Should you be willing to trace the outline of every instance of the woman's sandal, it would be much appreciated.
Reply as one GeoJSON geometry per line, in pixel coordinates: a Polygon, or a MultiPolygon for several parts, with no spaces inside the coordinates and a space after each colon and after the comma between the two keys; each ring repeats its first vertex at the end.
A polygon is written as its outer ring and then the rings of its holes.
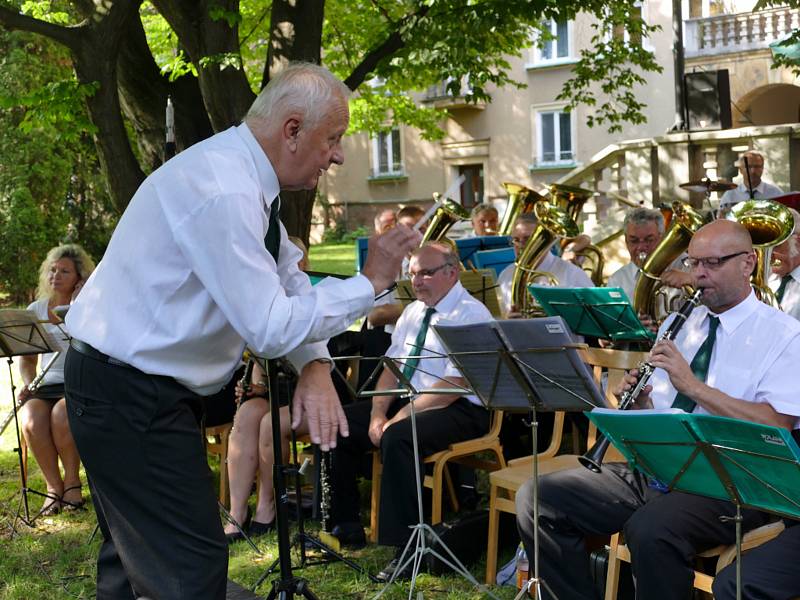
{"type": "Polygon", "coordinates": [[[50,499],[50,503],[44,505],[40,511],[40,516],[48,517],[58,515],[61,511],[61,505],[59,497],[47,496],[45,502],[50,499]]]}
{"type": "Polygon", "coordinates": [[[64,490],[61,499],[62,504],[61,509],[65,512],[71,512],[85,509],[86,500],[82,497],[76,502],[70,502],[64,499],[67,492],[77,489],[79,490],[83,489],[81,485],[75,485],[77,486],[72,486],[64,490]]]}

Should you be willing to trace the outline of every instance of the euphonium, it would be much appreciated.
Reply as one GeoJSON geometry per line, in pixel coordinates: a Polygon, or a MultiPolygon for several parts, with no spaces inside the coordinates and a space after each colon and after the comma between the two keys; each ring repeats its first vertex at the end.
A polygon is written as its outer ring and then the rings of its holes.
{"type": "Polygon", "coordinates": [[[563,209],[576,225],[579,223],[582,209],[585,203],[593,194],[591,190],[560,184],[550,184],[548,187],[550,194],[550,201],[557,206],[563,209]]]}
{"type": "Polygon", "coordinates": [[[452,226],[462,220],[468,220],[470,217],[469,212],[463,207],[447,197],[436,210],[428,225],[422,239],[422,243],[430,241],[441,241],[452,226]]]}
{"type": "MultiPolygon", "coordinates": [[[[564,209],[545,201],[538,201],[535,206],[534,211],[538,219],[538,225],[531,235],[526,245],[517,258],[512,282],[511,301],[524,316],[530,316],[532,311],[530,298],[527,288],[528,284],[538,277],[549,275],[534,270],[544,256],[559,237],[575,237],[578,233],[578,227],[574,221],[564,209]]],[[[551,276],[550,283],[557,285],[557,281],[551,276]]]]}
{"type": "Polygon", "coordinates": [[[771,272],[771,258],[773,248],[786,240],[792,233],[795,226],[794,219],[788,208],[777,202],[766,200],[747,200],[734,205],[727,218],[740,223],[748,229],[751,237],[757,260],[755,268],[751,277],[751,283],[758,298],[771,306],[778,307],[778,303],[773,292],[766,283],[771,272]]]}
{"type": "Polygon", "coordinates": [[[637,279],[632,300],[633,307],[637,314],[643,313],[657,319],[658,312],[656,304],[657,294],[661,286],[659,277],[686,249],[694,233],[707,222],[708,218],[704,216],[686,203],[675,200],[672,204],[673,215],[670,225],[662,239],[644,263],[640,269],[640,274],[637,279]]]}
{"type": "Polygon", "coordinates": [[[519,215],[533,212],[535,203],[544,199],[540,194],[522,185],[505,181],[502,185],[508,195],[508,203],[498,230],[498,235],[510,235],[514,224],[519,215]]]}

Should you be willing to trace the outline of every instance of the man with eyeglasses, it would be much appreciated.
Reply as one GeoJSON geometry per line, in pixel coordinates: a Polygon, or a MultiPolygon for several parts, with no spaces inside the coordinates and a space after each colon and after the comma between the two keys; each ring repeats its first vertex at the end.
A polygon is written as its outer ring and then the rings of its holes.
{"type": "MultiPolygon", "coordinates": [[[[381,451],[382,464],[378,543],[396,547],[395,557],[377,577],[388,582],[399,565],[397,560],[410,535],[409,526],[417,522],[418,516],[409,401],[408,397],[375,396],[371,402],[359,402],[345,408],[350,435],[339,439],[332,458],[332,496],[331,519],[336,524],[332,532],[344,545],[359,546],[366,542],[360,520],[357,479],[358,467],[364,454],[377,448],[381,451]]],[[[465,324],[491,321],[492,317],[487,308],[468,293],[459,281],[459,258],[448,245],[438,242],[429,242],[411,254],[409,273],[417,300],[406,306],[395,327],[387,356],[397,358],[408,357],[399,365],[416,389],[449,388],[465,384],[454,364],[443,355],[444,348],[430,326],[443,322],[465,324]]],[[[489,414],[474,395],[421,393],[414,398],[420,455],[425,456],[444,449],[455,442],[485,435],[489,426],[489,414]]],[[[397,378],[388,370],[383,370],[375,390],[397,389],[397,378]]],[[[410,576],[411,568],[395,576],[404,579],[410,576]]]]}
{"type": "Polygon", "coordinates": [[[751,150],[742,154],[737,164],[740,173],[742,177],[742,182],[738,184],[737,188],[726,191],[720,200],[720,211],[726,210],[738,203],[752,198],[757,199],[767,199],[774,198],[783,194],[782,190],[776,186],[762,180],[765,162],[763,155],[751,150]]]}
{"type": "Polygon", "coordinates": [[[774,293],[781,310],[797,319],[800,319],[800,214],[795,210],[790,208],[795,224],[795,230],[787,240],[774,248],[772,255],[772,273],[769,279],[768,284],[774,293]]]}
{"type": "MultiPolygon", "coordinates": [[[[593,283],[587,274],[580,268],[568,261],[547,252],[540,260],[537,265],[532,266],[533,270],[551,273],[558,282],[558,287],[593,287],[593,283]]],[[[518,317],[517,307],[512,305],[512,284],[516,266],[512,263],[503,270],[498,277],[499,302],[502,314],[507,318],[518,317]]],[[[530,213],[526,213],[519,216],[515,222],[511,235],[515,256],[518,257],[525,247],[538,224],[536,216],[530,213]]],[[[533,281],[538,285],[551,286],[550,280],[545,277],[538,277],[533,281]]]]}
{"type": "MultiPolygon", "coordinates": [[[[635,404],[637,408],[677,408],[690,412],[720,415],[796,430],[800,408],[794,373],[800,357],[800,322],[757,300],[749,284],[755,258],[748,230],[736,222],[719,220],[702,227],[691,239],[687,260],[697,287],[703,290],[702,305],[694,310],[674,341],[661,341],[653,347],[649,360],[657,369],[635,404]]],[[[736,537],[734,520],[720,521],[720,516],[734,517],[736,510],[731,502],[665,490],[623,463],[606,463],[600,474],[581,467],[540,477],[540,575],[557,598],[596,598],[584,542],[586,535],[609,535],[622,530],[631,553],[638,598],[684,600],[690,596],[693,579],[693,559],[696,554],[719,544],[732,544],[736,537]]],[[[529,554],[533,549],[532,487],[529,481],[517,493],[517,525],[529,554]]],[[[743,510],[744,531],[766,523],[768,516],[757,511],[743,510]]],[[[629,373],[617,394],[634,385],[637,372],[629,373]]]]}

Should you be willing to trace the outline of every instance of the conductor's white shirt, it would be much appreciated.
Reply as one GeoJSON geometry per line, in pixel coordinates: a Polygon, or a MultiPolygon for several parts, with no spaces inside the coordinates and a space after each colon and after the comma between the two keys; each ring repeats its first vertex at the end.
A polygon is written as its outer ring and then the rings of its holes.
{"type": "MultiPolygon", "coordinates": [[[[767,402],[779,413],[800,417],[800,397],[797,392],[796,368],[800,361],[800,322],[758,300],[752,291],[747,298],[734,307],[718,315],[720,320],[711,357],[706,384],[736,398],[751,402],[767,402]]],[[[698,306],[691,314],[674,341],[689,364],[707,337],[709,320],[707,306],[698,306]]],[[[669,408],[674,400],[676,391],[664,369],[656,369],[650,381],[653,386],[651,396],[654,408],[669,408]]],[[[693,412],[697,414],[709,414],[699,405],[693,412]]],[[[662,326],[661,332],[672,320],[671,316],[662,326]]]]}
{"type": "MultiPolygon", "coordinates": [[[[485,323],[493,320],[490,312],[482,303],[471,296],[458,280],[451,289],[434,307],[436,311],[431,318],[417,369],[411,377],[411,384],[418,389],[428,389],[444,377],[463,377],[452,361],[443,356],[446,352],[432,326],[440,323],[459,324],[485,323]]],[[[385,356],[395,358],[407,357],[411,354],[428,306],[418,300],[411,303],[406,307],[396,323],[391,345],[385,356]]],[[[474,404],[481,404],[477,396],[464,394],[464,397],[474,404]]],[[[402,369],[405,361],[398,366],[402,369]]]]}
{"type": "Polygon", "coordinates": [[[280,191],[276,173],[249,128],[243,124],[220,133],[185,150],[149,176],[135,194],[118,225],[103,258],[65,317],[68,331],[74,337],[146,373],[169,376],[201,395],[213,394],[228,382],[241,357],[245,343],[264,357],[288,356],[298,370],[312,358],[329,356],[323,340],[342,331],[373,306],[374,290],[368,279],[361,276],[311,287],[308,277],[296,268],[302,253],[288,240],[283,226],[278,265],[264,247],[269,212],[280,191]]]}
{"type": "MultiPolygon", "coordinates": [[[[572,263],[554,255],[548,252],[534,270],[552,273],[558,281],[558,287],[566,288],[575,287],[595,287],[586,272],[572,263]]],[[[511,295],[515,264],[512,263],[503,270],[498,277],[499,301],[502,314],[507,314],[511,308],[512,300],[511,295]]],[[[538,277],[532,283],[545,286],[551,286],[550,281],[544,277],[538,277]]]]}

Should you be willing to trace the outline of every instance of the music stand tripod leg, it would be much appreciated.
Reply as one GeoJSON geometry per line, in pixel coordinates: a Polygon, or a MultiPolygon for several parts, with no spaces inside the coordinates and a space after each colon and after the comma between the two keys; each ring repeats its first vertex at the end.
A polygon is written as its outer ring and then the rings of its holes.
{"type": "Polygon", "coordinates": [[[412,533],[398,561],[397,566],[390,579],[373,600],[380,598],[394,582],[397,574],[403,572],[408,565],[413,561],[411,581],[408,599],[412,598],[424,554],[432,554],[452,569],[464,577],[479,589],[495,600],[500,600],[474,578],[458,559],[452,551],[435,532],[432,527],[425,523],[422,502],[422,482],[420,468],[419,446],[417,432],[415,403],[413,398],[409,399],[412,440],[412,445],[414,457],[418,515],[418,523],[411,527],[412,533]],[[426,545],[426,534],[430,536],[433,543],[438,543],[453,559],[455,566],[432,548],[426,545]],[[413,543],[414,551],[406,558],[408,552],[413,543]]]}

